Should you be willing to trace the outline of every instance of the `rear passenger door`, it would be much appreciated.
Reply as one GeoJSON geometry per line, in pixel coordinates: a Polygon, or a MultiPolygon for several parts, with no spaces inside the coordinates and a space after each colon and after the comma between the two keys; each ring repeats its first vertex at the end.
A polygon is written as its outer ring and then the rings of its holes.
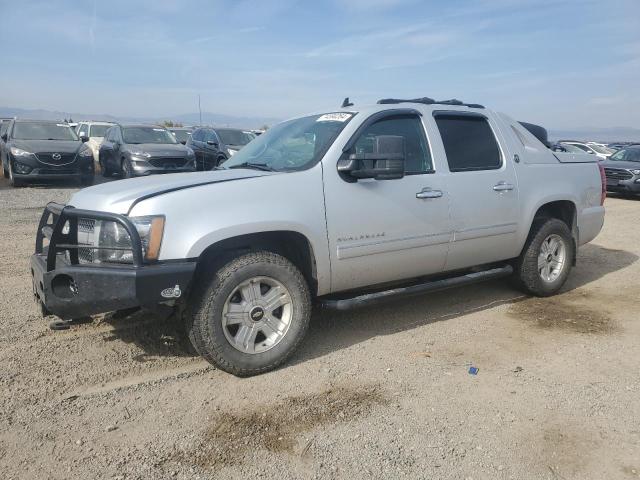
{"type": "Polygon", "coordinates": [[[450,198],[450,211],[453,234],[445,269],[450,270],[483,264],[518,256],[516,234],[518,225],[519,199],[517,179],[510,153],[501,138],[499,130],[487,114],[464,111],[434,111],[433,116],[442,142],[441,146],[449,171],[447,182],[450,198]]]}

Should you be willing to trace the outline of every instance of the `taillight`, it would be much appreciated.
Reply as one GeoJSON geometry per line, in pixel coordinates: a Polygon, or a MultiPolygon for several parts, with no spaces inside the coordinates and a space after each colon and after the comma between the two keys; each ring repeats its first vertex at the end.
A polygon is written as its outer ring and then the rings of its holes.
{"type": "Polygon", "coordinates": [[[599,173],[600,171],[601,183],[601,205],[603,205],[606,197],[606,176],[604,168],[602,164],[598,163],[599,173]]]}

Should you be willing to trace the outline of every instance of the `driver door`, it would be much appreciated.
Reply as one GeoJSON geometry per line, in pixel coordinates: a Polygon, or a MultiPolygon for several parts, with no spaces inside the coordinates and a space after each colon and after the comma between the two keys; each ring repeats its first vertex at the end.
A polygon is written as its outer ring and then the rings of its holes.
{"type": "Polygon", "coordinates": [[[355,181],[339,175],[334,159],[324,165],[326,215],[331,263],[332,291],[340,291],[441,272],[445,265],[451,234],[446,176],[439,165],[434,164],[428,138],[434,134],[426,131],[419,111],[402,109],[392,112],[357,130],[352,149],[344,154],[365,153],[376,143],[376,136],[403,136],[405,148],[405,176],[399,179],[379,180],[369,178],[355,181]]]}

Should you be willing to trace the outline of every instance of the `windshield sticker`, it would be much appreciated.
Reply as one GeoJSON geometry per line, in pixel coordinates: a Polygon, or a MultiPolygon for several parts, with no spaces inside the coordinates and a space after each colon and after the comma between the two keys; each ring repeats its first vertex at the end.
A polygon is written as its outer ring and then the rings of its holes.
{"type": "Polygon", "coordinates": [[[319,117],[315,122],[324,122],[328,121],[343,122],[347,121],[353,115],[349,113],[337,112],[335,113],[331,113],[325,114],[319,117]]]}

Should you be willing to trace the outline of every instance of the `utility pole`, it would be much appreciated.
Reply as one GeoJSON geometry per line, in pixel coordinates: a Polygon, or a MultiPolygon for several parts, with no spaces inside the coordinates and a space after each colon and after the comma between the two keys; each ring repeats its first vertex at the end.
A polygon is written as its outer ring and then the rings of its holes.
{"type": "Polygon", "coordinates": [[[199,93],[198,96],[198,100],[199,118],[199,125],[202,126],[202,119],[201,102],[201,98],[199,93]]]}

